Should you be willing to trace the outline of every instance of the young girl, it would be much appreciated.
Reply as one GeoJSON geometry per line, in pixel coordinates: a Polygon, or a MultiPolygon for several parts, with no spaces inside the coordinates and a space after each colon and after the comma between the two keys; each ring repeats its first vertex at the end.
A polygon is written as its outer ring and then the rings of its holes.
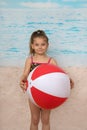
{"type": "MultiPolygon", "coordinates": [[[[48,56],[46,53],[49,45],[48,38],[45,33],[45,32],[41,30],[36,30],[38,31],[33,32],[30,39],[30,52],[31,56],[26,59],[24,71],[20,81],[20,86],[24,92],[26,89],[26,81],[29,74],[35,67],[41,64],[46,63],[50,64],[57,65],[57,64],[56,60],[48,56]]],[[[42,130],[50,130],[50,110],[48,110],[40,108],[35,105],[29,100],[29,104],[31,113],[31,119],[30,130],[38,130],[38,125],[41,117],[42,126],[42,130]]],[[[73,86],[72,82],[71,81],[71,86],[73,86]]]]}

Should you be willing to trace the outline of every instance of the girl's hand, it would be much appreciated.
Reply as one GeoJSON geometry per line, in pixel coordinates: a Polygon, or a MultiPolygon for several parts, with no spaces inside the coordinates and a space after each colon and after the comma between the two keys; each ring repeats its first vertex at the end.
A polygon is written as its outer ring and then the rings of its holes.
{"type": "Polygon", "coordinates": [[[74,87],[74,83],[72,79],[70,77],[70,81],[71,89],[74,87]]]}
{"type": "Polygon", "coordinates": [[[22,89],[24,93],[26,90],[26,81],[22,80],[20,82],[20,86],[22,89]]]}

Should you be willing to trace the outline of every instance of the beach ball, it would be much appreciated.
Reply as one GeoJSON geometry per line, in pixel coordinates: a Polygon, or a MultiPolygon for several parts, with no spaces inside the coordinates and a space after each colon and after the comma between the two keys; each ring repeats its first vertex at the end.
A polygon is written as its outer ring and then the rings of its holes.
{"type": "Polygon", "coordinates": [[[42,64],[40,65],[30,72],[30,73],[27,79],[27,94],[28,94],[31,101],[36,105],[41,108],[47,109],[51,109],[55,108],[59,106],[66,101],[67,97],[68,98],[70,94],[70,81],[68,76],[60,67],[49,64],[42,64]]]}

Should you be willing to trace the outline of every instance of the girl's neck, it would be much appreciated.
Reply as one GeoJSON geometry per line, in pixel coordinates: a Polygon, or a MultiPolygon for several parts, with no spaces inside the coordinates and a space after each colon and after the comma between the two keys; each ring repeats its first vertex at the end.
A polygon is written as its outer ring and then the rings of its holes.
{"type": "Polygon", "coordinates": [[[46,54],[40,55],[38,54],[34,54],[33,57],[38,58],[44,58],[48,56],[46,54]]]}
{"type": "Polygon", "coordinates": [[[43,62],[47,62],[49,57],[50,56],[45,55],[47,54],[42,55],[34,54],[33,56],[33,60],[34,62],[38,62],[42,63],[43,62]]]}

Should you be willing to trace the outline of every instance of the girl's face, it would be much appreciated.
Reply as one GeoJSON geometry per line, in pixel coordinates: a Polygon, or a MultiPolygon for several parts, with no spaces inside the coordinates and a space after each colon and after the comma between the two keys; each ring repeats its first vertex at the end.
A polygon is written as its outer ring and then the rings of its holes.
{"type": "Polygon", "coordinates": [[[32,45],[32,49],[34,50],[36,54],[42,55],[46,53],[48,46],[48,44],[45,38],[36,37],[38,38],[34,38],[34,41],[32,45]]]}

